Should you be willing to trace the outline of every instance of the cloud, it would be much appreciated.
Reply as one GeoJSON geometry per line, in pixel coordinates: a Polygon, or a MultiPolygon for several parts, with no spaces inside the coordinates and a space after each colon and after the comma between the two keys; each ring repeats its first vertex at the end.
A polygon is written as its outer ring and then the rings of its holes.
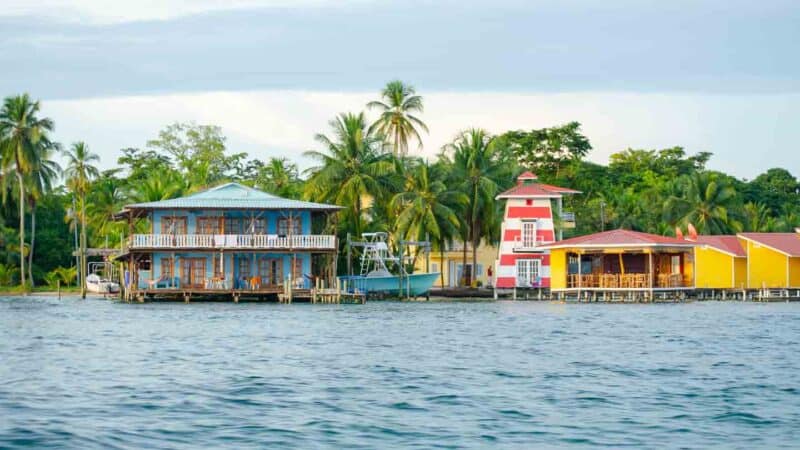
{"type": "MultiPolygon", "coordinates": [[[[88,22],[96,24],[106,24],[153,20],[162,21],[184,16],[242,9],[267,8],[289,8],[322,6],[332,4],[334,0],[135,0],[116,0],[112,2],[105,0],[6,0],[0,10],[0,16],[30,16],[47,17],[58,21],[73,22],[88,22]]],[[[335,0],[336,4],[341,5],[343,0],[335,0]]]]}
{"type": "MultiPolygon", "coordinates": [[[[481,126],[496,134],[511,129],[530,129],[556,125],[573,120],[578,120],[595,148],[588,158],[599,163],[606,163],[610,154],[628,148],[663,148],[679,145],[691,152],[710,151],[715,154],[710,167],[750,178],[771,167],[784,167],[796,171],[800,161],[795,142],[800,142],[800,131],[793,123],[800,114],[800,94],[782,95],[726,95],[619,93],[615,92],[542,94],[495,92],[431,92],[424,95],[426,109],[422,117],[432,132],[424,138],[424,148],[413,153],[431,158],[462,129],[481,126]]],[[[313,138],[316,133],[328,132],[328,122],[339,112],[359,111],[376,95],[372,92],[290,91],[219,92],[43,101],[44,113],[54,119],[57,125],[56,138],[65,143],[83,139],[102,156],[102,167],[113,168],[122,147],[144,147],[146,141],[155,137],[159,129],[178,120],[222,126],[231,151],[246,151],[253,157],[285,156],[306,167],[311,163],[302,156],[303,151],[317,147],[313,138]]]]}

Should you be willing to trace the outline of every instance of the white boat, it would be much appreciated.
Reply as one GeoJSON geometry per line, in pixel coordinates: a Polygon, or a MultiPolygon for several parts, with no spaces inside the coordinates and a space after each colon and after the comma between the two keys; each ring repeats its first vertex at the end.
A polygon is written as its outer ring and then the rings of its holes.
{"type": "Polygon", "coordinates": [[[100,277],[99,275],[93,273],[86,276],[86,288],[89,292],[105,294],[114,293],[118,293],[120,290],[120,285],[117,283],[100,277]]]}

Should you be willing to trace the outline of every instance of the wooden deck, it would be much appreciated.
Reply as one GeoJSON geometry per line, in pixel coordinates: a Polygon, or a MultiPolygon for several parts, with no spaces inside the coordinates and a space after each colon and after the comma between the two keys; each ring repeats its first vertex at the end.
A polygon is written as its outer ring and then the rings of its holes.
{"type": "Polygon", "coordinates": [[[255,301],[289,303],[295,301],[315,303],[366,303],[366,298],[365,294],[347,292],[335,288],[289,289],[274,287],[254,289],[189,289],[175,288],[141,289],[136,290],[123,297],[126,301],[182,301],[186,303],[194,301],[232,301],[236,304],[240,301],[255,301]]]}

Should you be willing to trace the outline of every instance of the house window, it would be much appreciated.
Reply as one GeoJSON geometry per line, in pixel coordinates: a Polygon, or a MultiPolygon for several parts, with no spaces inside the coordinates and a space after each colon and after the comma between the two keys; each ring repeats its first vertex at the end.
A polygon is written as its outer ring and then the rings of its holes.
{"type": "Polygon", "coordinates": [[[174,260],[171,258],[161,258],[161,277],[167,279],[171,280],[174,275],[174,260]]]}
{"type": "Polygon", "coordinates": [[[519,259],[516,261],[517,277],[517,286],[522,287],[540,287],[540,260],[536,259],[519,259]]]}
{"type": "Polygon", "coordinates": [[[252,234],[261,235],[266,234],[266,218],[252,218],[243,220],[242,227],[241,229],[243,234],[252,234]]]}
{"type": "Polygon", "coordinates": [[[218,234],[220,230],[220,217],[197,217],[196,222],[196,234],[218,234]]]}
{"type": "Polygon", "coordinates": [[[300,218],[282,218],[278,220],[278,234],[283,236],[291,234],[296,235],[302,234],[301,227],[302,224],[300,218]]]}
{"type": "Polygon", "coordinates": [[[238,218],[225,217],[224,222],[224,226],[225,234],[230,235],[236,235],[241,234],[241,230],[242,226],[241,220],[238,218]]]}
{"type": "Polygon", "coordinates": [[[186,217],[161,217],[161,234],[171,234],[175,235],[182,234],[186,234],[187,224],[186,217]]]}
{"type": "Polygon", "coordinates": [[[534,248],[536,245],[536,222],[532,221],[528,221],[526,222],[522,222],[522,246],[525,248],[534,248]]]}
{"type": "Polygon", "coordinates": [[[436,273],[439,272],[439,267],[438,263],[432,263],[430,267],[431,267],[431,271],[432,273],[436,273]]]}

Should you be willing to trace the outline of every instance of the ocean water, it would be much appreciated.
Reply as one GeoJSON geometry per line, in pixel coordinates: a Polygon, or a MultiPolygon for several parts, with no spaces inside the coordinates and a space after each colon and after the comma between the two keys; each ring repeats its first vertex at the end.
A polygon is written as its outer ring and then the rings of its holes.
{"type": "Polygon", "coordinates": [[[516,448],[596,446],[654,448],[796,448],[800,443],[800,304],[704,303],[639,305],[571,305],[530,302],[445,302],[415,303],[371,302],[365,305],[189,304],[126,304],[107,301],[29,297],[0,299],[0,448],[377,448],[516,448]]]}

